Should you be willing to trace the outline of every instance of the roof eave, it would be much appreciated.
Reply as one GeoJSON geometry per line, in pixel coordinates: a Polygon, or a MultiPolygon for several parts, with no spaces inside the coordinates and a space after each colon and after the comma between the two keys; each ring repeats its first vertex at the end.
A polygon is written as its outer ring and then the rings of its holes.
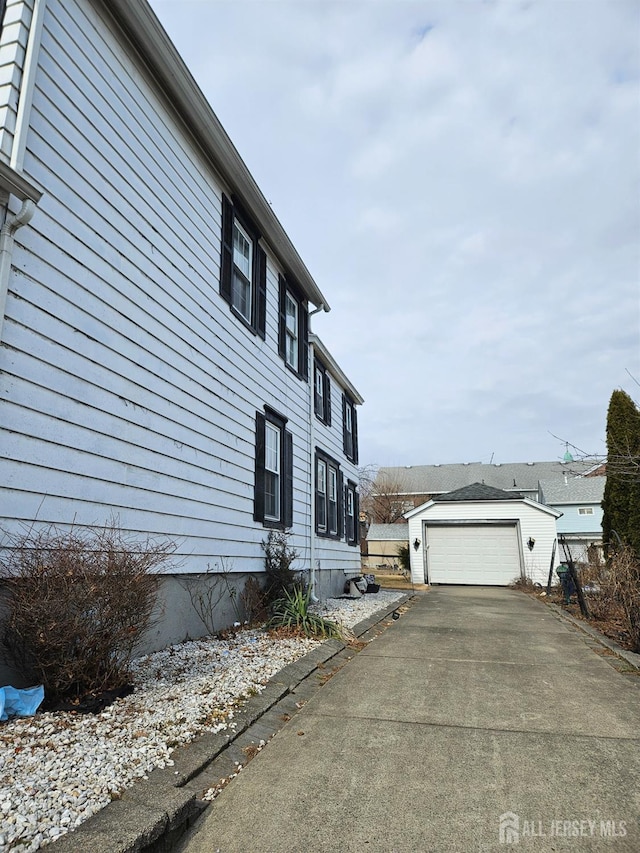
{"type": "Polygon", "coordinates": [[[113,16],[162,88],[207,157],[258,225],[262,234],[284,267],[296,280],[308,300],[315,306],[327,312],[330,306],[311,275],[213,110],[153,11],[146,0],[97,0],[104,9],[113,16]]]}
{"type": "Polygon", "coordinates": [[[365,401],[342,370],[326,347],[315,333],[309,334],[309,340],[313,347],[320,355],[325,366],[335,377],[341,385],[349,394],[356,405],[362,405],[365,401]]]}

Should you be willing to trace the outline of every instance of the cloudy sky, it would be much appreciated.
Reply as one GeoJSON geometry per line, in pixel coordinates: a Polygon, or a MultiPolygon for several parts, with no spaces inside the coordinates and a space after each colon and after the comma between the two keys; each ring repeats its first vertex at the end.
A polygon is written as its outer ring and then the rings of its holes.
{"type": "Polygon", "coordinates": [[[612,390],[620,386],[640,401],[640,338],[640,0],[486,0],[418,0],[261,0],[151,0],[153,7],[333,309],[314,318],[313,326],[365,399],[359,420],[361,462],[385,465],[561,459],[565,448],[555,435],[590,453],[603,452],[606,410],[612,390]]]}

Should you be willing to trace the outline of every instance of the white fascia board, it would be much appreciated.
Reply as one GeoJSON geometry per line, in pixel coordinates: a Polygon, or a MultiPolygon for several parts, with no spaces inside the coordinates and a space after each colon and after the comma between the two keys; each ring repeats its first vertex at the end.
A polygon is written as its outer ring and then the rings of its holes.
{"type": "Polygon", "coordinates": [[[434,504],[435,504],[435,500],[429,500],[423,504],[410,510],[403,514],[403,518],[407,519],[407,520],[423,512],[434,504]]]}
{"type": "Polygon", "coordinates": [[[563,513],[547,505],[528,498],[525,498],[522,503],[551,515],[555,516],[557,518],[561,517],[563,513]]]}
{"type": "Polygon", "coordinates": [[[318,308],[328,312],[331,308],[285,231],[177,50],[146,0],[93,0],[117,22],[196,140],[205,155],[254,220],[264,238],[282,265],[284,270],[292,275],[309,301],[318,308]]]}
{"type": "Polygon", "coordinates": [[[423,512],[436,504],[457,504],[461,505],[495,503],[503,505],[525,504],[535,509],[558,518],[564,514],[538,502],[528,498],[520,499],[496,501],[439,501],[431,500],[403,514],[403,518],[409,519],[423,512]]]}
{"type": "Polygon", "coordinates": [[[341,369],[320,339],[314,332],[309,335],[309,340],[313,347],[314,351],[318,353],[325,366],[338,382],[349,394],[352,398],[354,403],[361,406],[365,401],[341,369]]]}

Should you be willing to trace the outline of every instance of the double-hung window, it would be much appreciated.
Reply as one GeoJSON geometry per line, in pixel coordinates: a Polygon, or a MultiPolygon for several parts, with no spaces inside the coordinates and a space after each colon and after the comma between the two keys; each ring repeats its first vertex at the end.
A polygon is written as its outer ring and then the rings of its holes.
{"type": "Polygon", "coordinates": [[[256,442],[254,504],[254,519],[267,527],[282,529],[291,528],[293,521],[293,443],[291,433],[286,430],[287,419],[265,406],[265,412],[256,412],[256,442]]]}
{"type": "Polygon", "coordinates": [[[356,465],[358,462],[357,418],[355,403],[347,396],[343,394],[343,448],[346,457],[356,465]]]}
{"type": "Polygon", "coordinates": [[[316,531],[318,535],[338,539],[343,535],[343,477],[338,463],[322,451],[316,450],[316,480],[315,485],[316,531]]]}
{"type": "Polygon", "coordinates": [[[231,305],[251,324],[253,263],[253,256],[254,248],[253,243],[247,232],[242,226],[238,220],[234,218],[233,227],[233,261],[232,282],[231,305]]]}
{"type": "Polygon", "coordinates": [[[281,429],[270,422],[265,422],[265,429],[264,504],[264,519],[271,521],[279,521],[281,516],[281,429]]]}
{"type": "Polygon", "coordinates": [[[327,462],[323,459],[317,458],[316,463],[316,528],[319,533],[327,533],[327,462]]]}
{"type": "Polygon", "coordinates": [[[221,257],[220,293],[230,306],[234,314],[254,332],[264,339],[266,334],[266,254],[259,244],[259,234],[247,214],[223,194],[222,201],[222,232],[221,257]]]}
{"type": "Polygon", "coordinates": [[[287,365],[297,371],[299,360],[299,321],[298,317],[299,311],[299,304],[288,291],[285,300],[285,358],[287,365]]]}
{"type": "Polygon", "coordinates": [[[331,425],[331,389],[329,376],[323,364],[316,359],[314,362],[314,410],[315,414],[318,418],[329,426],[331,425]]]}
{"type": "Polygon", "coordinates": [[[284,276],[279,276],[279,352],[288,368],[300,378],[306,380],[308,376],[308,316],[306,304],[298,288],[287,281],[284,276]]]}

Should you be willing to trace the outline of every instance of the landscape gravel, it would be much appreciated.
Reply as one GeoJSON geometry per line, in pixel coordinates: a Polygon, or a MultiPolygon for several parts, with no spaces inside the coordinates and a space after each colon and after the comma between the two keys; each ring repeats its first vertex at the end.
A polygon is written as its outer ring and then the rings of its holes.
{"type": "MultiPolygon", "coordinates": [[[[134,694],[117,700],[97,715],[68,712],[48,712],[0,724],[0,852],[32,853],[80,824],[153,769],[172,766],[171,752],[179,745],[186,744],[203,732],[217,732],[234,726],[234,711],[251,695],[258,693],[276,672],[317,645],[318,641],[302,638],[274,639],[262,630],[243,630],[224,639],[211,638],[183,643],[137,659],[133,666],[134,694]]],[[[403,596],[399,593],[384,591],[355,600],[330,598],[319,608],[323,615],[349,628],[403,596]]]]}

